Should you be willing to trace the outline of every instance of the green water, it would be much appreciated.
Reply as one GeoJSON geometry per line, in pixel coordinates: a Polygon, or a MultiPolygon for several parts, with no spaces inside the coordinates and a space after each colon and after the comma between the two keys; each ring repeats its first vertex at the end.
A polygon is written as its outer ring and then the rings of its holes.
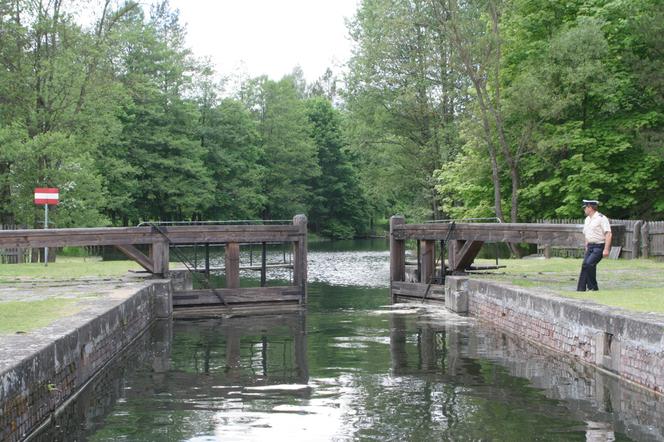
{"type": "MultiPolygon", "coordinates": [[[[147,441],[227,441],[243,440],[274,441],[391,440],[409,441],[534,440],[662,440],[662,400],[570,360],[563,359],[469,319],[419,304],[390,305],[387,288],[338,283],[339,274],[351,269],[367,275],[380,262],[387,263],[386,249],[363,244],[352,251],[335,248],[312,250],[312,261],[318,267],[329,267],[329,272],[314,269],[320,282],[311,282],[307,310],[282,314],[159,322],[94,381],[36,440],[147,441]]],[[[357,282],[357,274],[347,279],[357,282]]]]}

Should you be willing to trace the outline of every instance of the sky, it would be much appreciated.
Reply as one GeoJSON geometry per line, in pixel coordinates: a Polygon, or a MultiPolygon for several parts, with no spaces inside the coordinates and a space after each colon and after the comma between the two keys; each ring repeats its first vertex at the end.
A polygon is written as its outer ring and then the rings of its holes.
{"type": "Polygon", "coordinates": [[[297,66],[301,67],[307,82],[312,82],[323,74],[328,66],[337,74],[350,57],[352,45],[344,19],[352,19],[360,0],[171,0],[171,7],[180,11],[180,20],[187,26],[187,46],[199,57],[209,56],[215,66],[218,73],[224,76],[237,75],[253,77],[264,75],[276,80],[289,73],[297,66]]]}

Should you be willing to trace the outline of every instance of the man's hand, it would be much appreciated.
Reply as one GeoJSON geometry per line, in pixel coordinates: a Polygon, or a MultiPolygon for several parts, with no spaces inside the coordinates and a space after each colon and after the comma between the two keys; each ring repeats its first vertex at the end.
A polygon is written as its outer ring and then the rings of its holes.
{"type": "Polygon", "coordinates": [[[608,231],[610,232],[605,232],[605,246],[603,252],[603,257],[607,257],[609,254],[611,248],[612,238],[612,232],[608,231]]]}

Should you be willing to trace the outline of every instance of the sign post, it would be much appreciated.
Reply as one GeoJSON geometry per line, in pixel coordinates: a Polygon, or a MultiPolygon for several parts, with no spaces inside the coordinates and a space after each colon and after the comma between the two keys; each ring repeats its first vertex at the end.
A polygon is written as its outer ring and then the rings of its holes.
{"type": "MultiPolygon", "coordinates": [[[[35,188],[34,197],[34,201],[36,205],[44,205],[44,229],[48,229],[48,205],[57,205],[59,202],[59,188],[35,188]]],[[[45,266],[49,265],[48,264],[48,247],[44,247],[44,258],[45,266]]]]}

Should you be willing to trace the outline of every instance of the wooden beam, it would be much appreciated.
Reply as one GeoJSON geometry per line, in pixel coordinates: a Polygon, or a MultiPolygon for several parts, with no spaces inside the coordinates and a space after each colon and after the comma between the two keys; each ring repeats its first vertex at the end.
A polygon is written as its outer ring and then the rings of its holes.
{"type": "Polygon", "coordinates": [[[294,284],[300,288],[303,296],[302,303],[306,303],[307,293],[307,238],[306,234],[307,230],[307,219],[305,215],[296,215],[293,219],[293,225],[298,228],[301,234],[298,240],[293,242],[293,254],[294,260],[293,279],[294,284]]]}
{"type": "Polygon", "coordinates": [[[405,245],[403,239],[398,239],[396,232],[402,231],[405,221],[404,217],[399,215],[390,217],[390,281],[405,281],[405,245]]]}
{"type": "Polygon", "coordinates": [[[265,287],[267,283],[267,246],[264,241],[261,245],[261,256],[260,279],[260,286],[265,287]]]}
{"type": "MultiPolygon", "coordinates": [[[[127,227],[120,228],[51,229],[45,230],[38,229],[30,230],[6,230],[0,231],[0,248],[32,247],[37,248],[46,246],[51,247],[88,245],[149,244],[163,240],[163,235],[151,227],[127,227]]],[[[264,242],[289,242],[298,240],[307,235],[301,226],[283,225],[202,225],[198,226],[187,226],[159,227],[167,236],[172,244],[217,243],[235,242],[239,243],[264,242]]]]}
{"type": "Polygon", "coordinates": [[[451,270],[457,267],[457,263],[458,251],[463,246],[463,242],[459,240],[450,240],[447,244],[448,251],[447,256],[448,254],[448,268],[451,270]]]}
{"type": "Polygon", "coordinates": [[[420,282],[427,284],[431,282],[435,272],[435,242],[430,240],[426,240],[424,241],[420,241],[420,260],[421,264],[420,269],[420,282]]]}
{"type": "Polygon", "coordinates": [[[239,288],[239,268],[240,260],[239,243],[228,243],[225,248],[225,271],[226,287],[230,289],[239,288]]]}
{"type": "Polygon", "coordinates": [[[160,240],[153,242],[150,248],[151,257],[153,265],[153,273],[165,277],[168,275],[169,269],[169,244],[163,236],[162,236],[160,240]]]}
{"type": "Polygon", "coordinates": [[[455,266],[451,268],[453,272],[454,271],[463,271],[469,267],[473,262],[475,258],[479,252],[483,244],[483,241],[475,241],[467,240],[463,245],[457,252],[455,258],[455,266]]]}
{"type": "Polygon", "coordinates": [[[145,269],[150,272],[154,274],[154,265],[152,260],[133,245],[114,245],[118,249],[129,258],[135,261],[145,269]]]}
{"type": "MultiPolygon", "coordinates": [[[[514,242],[544,244],[563,246],[583,246],[583,240],[582,225],[511,223],[456,223],[454,229],[449,233],[450,228],[448,223],[432,224],[407,224],[394,225],[391,229],[391,239],[398,240],[407,240],[411,239],[424,240],[468,240],[488,242],[514,242]]],[[[620,235],[624,230],[624,225],[615,223],[612,227],[615,236],[620,235]]]]}

